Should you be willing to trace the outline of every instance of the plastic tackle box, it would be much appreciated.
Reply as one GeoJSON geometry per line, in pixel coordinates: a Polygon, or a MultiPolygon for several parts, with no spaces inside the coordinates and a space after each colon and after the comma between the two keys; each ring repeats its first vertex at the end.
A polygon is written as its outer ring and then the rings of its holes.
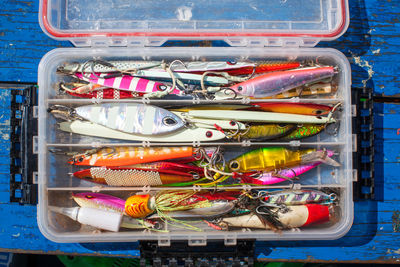
{"type": "MultiPolygon", "coordinates": [[[[346,31],[349,21],[347,0],[281,0],[261,1],[257,0],[185,1],[172,0],[164,1],[133,1],[125,0],[103,1],[73,0],[41,0],[39,17],[42,29],[51,37],[60,40],[69,40],[78,47],[54,49],[45,55],[39,65],[38,158],[38,177],[39,185],[38,224],[42,232],[48,239],[58,242],[105,242],[155,240],[164,245],[174,240],[188,240],[189,245],[204,245],[209,240],[224,240],[227,245],[236,243],[238,239],[279,240],[335,239],[342,236],[350,229],[353,219],[353,205],[352,190],[353,174],[352,155],[353,149],[351,119],[351,72],[349,63],[345,56],[335,49],[313,47],[320,41],[335,39],[346,31]],[[162,143],[140,142],[134,143],[67,133],[59,130],[55,118],[46,112],[50,105],[59,104],[71,107],[108,101],[95,99],[79,99],[64,95],[58,95],[54,86],[66,78],[56,74],[56,68],[65,62],[84,62],[91,59],[114,60],[171,60],[179,59],[189,61],[214,60],[289,60],[310,61],[337,67],[339,71],[333,80],[338,89],[329,96],[307,99],[296,97],[285,101],[325,104],[343,103],[338,135],[321,134],[301,141],[281,142],[216,142],[162,143]],[[168,227],[169,233],[145,231],[102,232],[94,230],[49,211],[49,206],[72,207],[76,205],[71,198],[71,192],[95,191],[124,197],[135,192],[153,192],[162,189],[149,187],[100,187],[72,177],[68,174],[77,171],[77,166],[66,165],[67,155],[49,152],[49,150],[70,151],[117,145],[132,146],[222,146],[230,157],[258,147],[281,145],[290,148],[326,148],[336,151],[335,160],[341,163],[341,167],[321,166],[305,174],[295,187],[315,189],[328,188],[335,190],[340,196],[337,219],[327,224],[297,231],[285,231],[278,233],[272,231],[243,229],[231,231],[218,231],[200,223],[201,232],[168,227]],[[167,40],[224,40],[232,47],[160,47],[167,40]]],[[[124,101],[150,104],[160,106],[170,104],[171,100],[144,98],[124,101]]],[[[214,102],[214,100],[187,99],[178,101],[197,104],[214,102]]],[[[259,100],[242,99],[238,100],[220,100],[226,103],[246,103],[259,100]]],[[[262,188],[290,188],[287,183],[262,188]]],[[[254,187],[242,186],[243,191],[254,187]]],[[[263,101],[278,101],[272,99],[263,101]]]]}

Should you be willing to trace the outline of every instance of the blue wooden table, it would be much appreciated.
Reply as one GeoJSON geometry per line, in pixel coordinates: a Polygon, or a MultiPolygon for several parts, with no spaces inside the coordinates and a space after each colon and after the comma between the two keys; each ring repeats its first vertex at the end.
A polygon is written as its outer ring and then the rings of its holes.
{"type": "MultiPolygon", "coordinates": [[[[374,105],[376,161],[375,183],[376,201],[359,201],[355,202],[355,214],[354,225],[346,236],[334,241],[303,242],[256,242],[256,257],[264,260],[341,261],[400,262],[400,122],[400,105],[396,104],[400,96],[400,81],[398,77],[400,70],[400,30],[399,18],[400,12],[400,1],[366,0],[350,0],[351,24],[346,34],[336,41],[318,44],[319,46],[334,47],[347,55],[352,65],[353,87],[371,87],[380,102],[374,105]]],[[[44,253],[73,253],[91,255],[107,255],[133,257],[139,256],[137,243],[89,244],[59,244],[49,241],[40,233],[36,223],[36,206],[23,206],[9,202],[9,189],[10,111],[10,91],[4,88],[0,93],[0,250],[19,252],[44,253]]],[[[27,1],[10,0],[0,2],[0,82],[36,83],[37,79],[37,66],[42,56],[53,48],[72,46],[67,42],[54,41],[43,33],[38,24],[38,1],[27,1]]]]}

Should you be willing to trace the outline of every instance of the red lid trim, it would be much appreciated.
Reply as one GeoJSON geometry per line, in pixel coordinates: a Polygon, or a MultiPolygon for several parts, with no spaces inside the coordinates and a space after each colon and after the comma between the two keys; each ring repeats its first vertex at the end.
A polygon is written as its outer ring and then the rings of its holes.
{"type": "Polygon", "coordinates": [[[233,33],[225,32],[129,32],[121,33],[115,32],[77,33],[67,33],[61,32],[53,28],[48,20],[47,11],[48,4],[46,3],[50,0],[42,0],[42,19],[44,27],[49,34],[57,38],[66,38],[91,37],[94,35],[108,37],[126,37],[130,36],[143,37],[153,36],[162,37],[306,37],[329,38],[337,36],[343,31],[346,26],[346,5],[345,0],[342,0],[342,20],[340,25],[337,30],[331,33],[325,34],[292,33],[256,32],[231,32],[233,33]]]}

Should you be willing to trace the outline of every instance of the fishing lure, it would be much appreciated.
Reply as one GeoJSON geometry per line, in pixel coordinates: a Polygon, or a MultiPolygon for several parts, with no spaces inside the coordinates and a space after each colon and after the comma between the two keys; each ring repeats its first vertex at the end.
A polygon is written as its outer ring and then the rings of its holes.
{"type": "Polygon", "coordinates": [[[187,113],[189,121],[192,118],[200,118],[213,119],[235,121],[244,122],[285,123],[309,123],[318,124],[331,123],[335,122],[335,119],[331,117],[325,117],[304,115],[292,114],[269,112],[253,111],[231,110],[189,110],[187,113]]]}
{"type": "MultiPolygon", "coordinates": [[[[77,204],[82,208],[87,208],[97,210],[102,210],[106,212],[111,212],[121,214],[125,214],[124,210],[125,202],[123,199],[113,196],[105,194],[100,193],[84,192],[79,193],[73,193],[72,197],[77,204]]],[[[117,226],[120,227],[134,229],[139,229],[160,228],[159,222],[158,224],[150,220],[145,220],[135,219],[128,216],[123,216],[121,223],[117,226]]],[[[101,216],[97,216],[96,221],[108,220],[102,216],[101,216]]],[[[101,224],[101,222],[97,222],[96,224],[101,224]]],[[[102,228],[95,225],[95,227],[102,228]]]]}
{"type": "Polygon", "coordinates": [[[297,140],[313,136],[318,134],[323,131],[326,127],[326,124],[303,124],[298,127],[287,135],[280,138],[278,139],[281,141],[286,141],[297,140]]]}
{"type": "Polygon", "coordinates": [[[232,133],[234,138],[240,141],[241,139],[257,141],[268,140],[276,139],[287,135],[294,131],[297,127],[296,124],[263,124],[259,125],[248,125],[245,131],[242,131],[236,134],[232,133]]]}
{"type": "MultiPolygon", "coordinates": [[[[157,217],[163,218],[173,216],[164,213],[168,213],[191,210],[188,214],[196,214],[196,217],[204,216],[211,217],[220,216],[231,211],[234,207],[230,201],[236,201],[241,192],[236,191],[231,191],[211,193],[207,192],[199,193],[189,190],[179,190],[169,191],[160,191],[154,197],[148,194],[144,195],[133,195],[126,200],[125,207],[125,212],[130,216],[134,218],[143,218],[157,211],[157,217]],[[215,204],[219,206],[222,204],[225,208],[220,207],[213,211],[213,205],[215,208],[215,204]],[[196,211],[192,210],[194,209],[199,209],[196,211]]],[[[181,213],[179,217],[183,216],[181,213]]]]}
{"type": "Polygon", "coordinates": [[[253,150],[241,155],[228,163],[230,171],[246,172],[257,171],[272,171],[278,169],[283,168],[320,161],[335,166],[339,166],[341,165],[329,157],[327,152],[323,150],[307,149],[293,151],[282,147],[267,147],[253,150]]]}
{"type": "Polygon", "coordinates": [[[189,173],[172,170],[143,169],[137,168],[112,167],[94,167],[76,172],[73,175],[78,178],[101,184],[112,186],[143,186],[147,185],[152,186],[157,186],[174,183],[191,181],[200,178],[204,176],[204,172],[202,168],[196,169],[197,173],[189,173]]]}
{"type": "MultiPolygon", "coordinates": [[[[293,179],[302,174],[313,169],[317,166],[323,163],[318,161],[313,163],[302,165],[297,166],[276,171],[268,172],[257,173],[254,175],[249,176],[245,176],[241,178],[243,183],[257,184],[264,185],[269,185],[278,183],[286,181],[293,179]]],[[[333,151],[327,151],[327,156],[330,157],[333,155],[333,151]]]]}
{"type": "MultiPolygon", "coordinates": [[[[299,62],[272,61],[252,63],[247,62],[225,61],[195,61],[183,62],[176,60],[170,63],[171,70],[178,72],[203,73],[206,71],[222,71],[227,72],[232,75],[245,75],[255,73],[259,73],[296,68],[300,66],[299,62]]],[[[66,64],[58,68],[58,72],[65,73],[86,72],[111,73],[116,72],[129,73],[133,73],[138,70],[143,69],[148,69],[161,70],[162,61],[114,61],[90,60],[82,64],[78,63],[66,64]]]]}
{"type": "Polygon", "coordinates": [[[321,224],[329,221],[334,216],[333,211],[328,205],[310,204],[305,205],[291,206],[286,209],[272,209],[272,211],[265,212],[259,209],[258,213],[254,213],[231,217],[226,217],[216,221],[215,224],[224,230],[228,230],[232,228],[254,228],[270,230],[298,228],[312,225],[321,224]],[[275,225],[271,223],[271,212],[276,218],[275,225]]]}
{"type": "Polygon", "coordinates": [[[72,193],[72,197],[75,202],[81,207],[85,207],[101,209],[109,211],[115,211],[120,213],[124,213],[125,200],[114,196],[100,193],[83,192],[81,193],[72,193]]]}
{"type": "Polygon", "coordinates": [[[317,83],[305,86],[298,87],[281,93],[276,95],[267,97],[263,97],[263,99],[280,99],[296,97],[312,97],[312,96],[316,97],[322,95],[332,94],[336,92],[337,88],[338,87],[332,84],[333,83],[321,82],[317,82],[317,83]]]}
{"type": "MultiPolygon", "coordinates": [[[[169,91],[169,94],[179,95],[183,93],[179,89],[175,88],[170,91],[171,87],[159,82],[152,81],[142,78],[135,77],[128,75],[123,75],[119,77],[107,77],[107,74],[93,73],[94,74],[84,73],[75,73],[74,76],[79,79],[94,84],[110,88],[139,93],[144,94],[161,91],[169,91]]],[[[94,90],[89,90],[84,93],[94,90]]]]}
{"type": "Polygon", "coordinates": [[[301,65],[300,62],[292,61],[266,61],[264,62],[257,62],[254,67],[244,67],[236,69],[228,70],[226,72],[231,75],[242,75],[259,74],[266,73],[264,72],[280,71],[298,68],[301,65]]]}
{"type": "Polygon", "coordinates": [[[185,127],[177,131],[172,132],[168,134],[156,135],[130,134],[108,128],[104,126],[85,121],[76,120],[72,121],[68,121],[59,123],[59,129],[66,132],[90,136],[93,136],[105,138],[135,141],[162,142],[167,142],[171,143],[182,142],[215,141],[223,139],[227,136],[224,133],[218,130],[207,128],[191,127],[189,128],[185,127]]]}
{"type": "Polygon", "coordinates": [[[153,68],[161,66],[162,61],[133,61],[135,60],[127,61],[115,61],[93,60],[89,60],[83,63],[67,63],[62,66],[58,67],[57,72],[62,73],[92,72],[91,73],[99,72],[97,73],[127,72],[134,71],[140,69],[146,69],[153,68]]]}
{"type": "Polygon", "coordinates": [[[250,97],[260,98],[275,95],[303,85],[318,82],[318,81],[333,77],[335,73],[334,67],[318,67],[316,68],[307,68],[292,70],[274,72],[262,75],[252,79],[230,86],[229,89],[235,91],[237,94],[250,97]]]}
{"type": "Polygon", "coordinates": [[[201,160],[203,153],[201,148],[196,148],[185,146],[180,147],[125,147],[103,148],[88,151],[74,156],[67,162],[71,164],[81,166],[100,166],[115,167],[143,163],[182,158],[190,157],[194,156],[201,160]]]}
{"type": "MultiPolygon", "coordinates": [[[[204,169],[196,166],[182,163],[162,161],[157,161],[159,162],[154,162],[139,164],[137,164],[125,166],[127,168],[135,168],[148,169],[152,169],[160,171],[173,171],[184,172],[190,174],[201,176],[204,172],[204,169]]],[[[210,156],[214,153],[215,149],[204,148],[204,153],[210,156]]],[[[187,161],[184,163],[191,162],[197,160],[195,157],[190,157],[186,159],[181,158],[176,160],[187,161]]]]}
{"type": "Polygon", "coordinates": [[[110,88],[101,89],[85,93],[79,93],[75,92],[77,88],[73,88],[73,89],[66,91],[66,93],[72,96],[84,98],[97,99],[114,99],[116,100],[121,99],[136,98],[140,96],[141,94],[134,92],[125,91],[116,89],[110,88]]]}
{"type": "Polygon", "coordinates": [[[181,118],[169,111],[158,107],[148,105],[133,103],[105,103],[101,104],[81,106],[73,109],[66,107],[57,105],[50,108],[49,111],[55,116],[64,120],[77,119],[83,119],[109,128],[127,133],[146,135],[158,135],[173,132],[184,127],[185,123],[181,118]]]}
{"type": "Polygon", "coordinates": [[[321,116],[322,115],[328,115],[332,111],[332,107],[326,105],[307,103],[302,103],[280,102],[265,102],[263,103],[252,103],[255,110],[261,110],[269,112],[288,113],[292,114],[309,115],[321,116]]]}
{"type": "Polygon", "coordinates": [[[285,190],[270,192],[263,191],[259,191],[259,197],[261,198],[260,203],[267,206],[271,205],[274,206],[284,205],[288,206],[293,205],[316,204],[320,204],[325,205],[331,204],[335,201],[337,197],[334,193],[330,194],[327,194],[323,192],[315,190],[306,190],[285,190]]]}

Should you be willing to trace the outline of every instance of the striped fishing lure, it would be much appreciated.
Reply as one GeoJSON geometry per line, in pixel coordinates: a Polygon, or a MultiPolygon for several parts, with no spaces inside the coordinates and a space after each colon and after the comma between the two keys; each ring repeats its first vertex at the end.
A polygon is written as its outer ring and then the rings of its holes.
{"type": "MultiPolygon", "coordinates": [[[[81,80],[111,88],[128,91],[146,94],[147,93],[169,90],[170,87],[162,83],[128,75],[124,75],[116,77],[112,77],[106,78],[107,73],[75,73],[74,76],[81,80]]],[[[178,95],[182,92],[178,89],[174,88],[170,94],[174,94],[178,95]]]]}

